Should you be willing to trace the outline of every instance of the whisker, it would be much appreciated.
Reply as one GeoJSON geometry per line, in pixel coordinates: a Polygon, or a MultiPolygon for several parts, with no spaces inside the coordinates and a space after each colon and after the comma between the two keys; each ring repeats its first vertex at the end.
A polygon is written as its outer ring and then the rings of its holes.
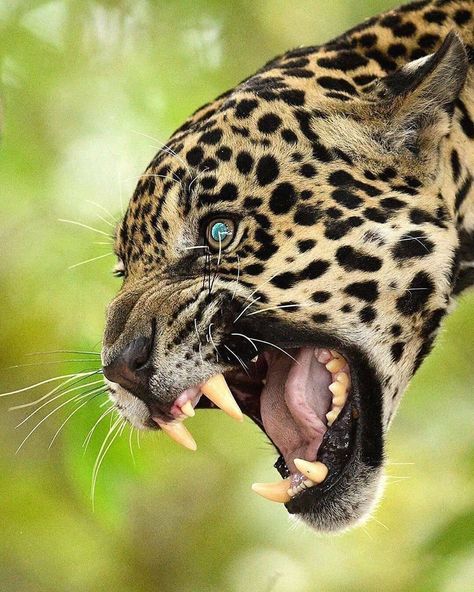
{"type": "MultiPolygon", "coordinates": [[[[12,391],[0,394],[0,397],[3,397],[21,393],[38,387],[61,379],[66,378],[91,375],[93,373],[87,372],[85,373],[74,373],[55,377],[47,379],[26,387],[12,391]]],[[[60,388],[61,384],[60,386],[56,388],[60,388]]]]}
{"type": "Polygon", "coordinates": [[[88,433],[82,445],[84,449],[84,453],[86,452],[89,444],[96,429],[102,420],[110,413],[115,409],[114,405],[108,399],[102,404],[104,405],[110,402],[110,406],[102,413],[98,419],[94,424],[88,433]]]}
{"type": "Polygon", "coordinates": [[[91,200],[86,200],[86,202],[87,202],[102,210],[104,213],[108,215],[110,219],[114,222],[114,225],[118,224],[118,219],[106,208],[101,204],[91,200]]]}
{"type": "MultiPolygon", "coordinates": [[[[65,385],[71,383],[70,387],[81,382],[87,378],[100,373],[97,371],[89,373],[76,380],[74,379],[81,374],[72,375],[72,377],[59,385],[44,395],[40,397],[34,401],[27,403],[11,407],[9,411],[14,411],[20,409],[30,407],[48,398],[56,392],[61,390],[65,385]]],[[[77,388],[84,388],[84,384],[77,388]]]]}
{"type": "Polygon", "coordinates": [[[280,271],[279,271],[274,274],[273,274],[266,280],[258,285],[249,295],[246,299],[246,301],[252,298],[253,295],[264,285],[271,281],[274,277],[280,273],[280,271]]]}
{"type": "Polygon", "coordinates": [[[232,296],[231,300],[234,300],[239,283],[240,275],[240,258],[238,254],[237,255],[237,270],[236,285],[234,290],[232,296]]]}
{"type": "Polygon", "coordinates": [[[291,308],[297,308],[302,307],[311,306],[314,304],[310,303],[301,303],[297,304],[279,305],[278,305],[271,307],[266,307],[266,308],[251,312],[244,316],[250,316],[273,310],[291,308]]]}
{"type": "Polygon", "coordinates": [[[45,355],[61,353],[85,354],[100,356],[100,352],[89,351],[79,350],[51,350],[49,351],[35,352],[31,352],[24,355],[26,356],[30,356],[45,355]]]}
{"type": "Polygon", "coordinates": [[[119,416],[107,434],[99,451],[93,470],[91,493],[92,506],[94,511],[95,493],[97,480],[100,468],[105,457],[108,451],[115,440],[119,434],[120,426],[119,428],[120,422],[125,421],[119,416]],[[110,436],[110,441],[108,442],[110,436]]]}
{"type": "MultiPolygon", "coordinates": [[[[101,383],[103,384],[103,380],[99,380],[83,385],[81,385],[67,389],[63,392],[61,392],[48,400],[29,414],[15,427],[18,428],[25,423],[32,417],[38,413],[39,411],[59,398],[64,396],[74,391],[78,390],[101,383]]],[[[11,410],[15,410],[24,407],[17,406],[19,407],[11,408],[11,410]]]]}
{"type": "Polygon", "coordinates": [[[143,136],[154,141],[155,142],[157,142],[164,151],[166,153],[170,154],[174,156],[184,165],[185,169],[190,170],[188,163],[187,163],[174,151],[167,145],[159,140],[149,135],[139,132],[135,130],[132,130],[133,132],[143,136]]]}
{"type": "Polygon", "coordinates": [[[63,219],[58,219],[59,222],[67,223],[75,225],[95,232],[108,237],[111,238],[109,234],[105,232],[87,225],[80,222],[71,220],[63,219]]]}
{"type": "Polygon", "coordinates": [[[278,346],[277,345],[267,341],[255,338],[248,338],[254,341],[263,343],[268,345],[277,349],[286,355],[299,365],[299,363],[296,359],[283,349],[278,346]]]}
{"type": "MultiPolygon", "coordinates": [[[[91,397],[87,399],[74,409],[66,418],[60,426],[54,435],[48,447],[49,450],[53,445],[58,436],[62,430],[71,418],[82,408],[94,400],[98,396],[105,393],[108,389],[98,389],[98,392],[91,397]]],[[[88,394],[92,395],[94,391],[88,394]]]]}
{"type": "Polygon", "coordinates": [[[251,301],[239,314],[234,320],[233,323],[234,324],[241,318],[248,308],[249,308],[254,304],[260,300],[260,297],[257,297],[257,298],[251,301]]]}
{"type": "Polygon", "coordinates": [[[226,345],[224,343],[224,346],[237,360],[247,374],[248,375],[249,375],[248,368],[246,365],[238,355],[230,348],[226,345]]]}
{"type": "Polygon", "coordinates": [[[24,445],[29,439],[44,422],[55,413],[63,407],[68,404],[89,396],[89,393],[82,395],[78,395],[72,399],[69,399],[56,407],[36,424],[24,439],[14,454],[18,454],[24,445]]]}
{"type": "Polygon", "coordinates": [[[31,367],[44,366],[58,364],[80,363],[86,362],[90,363],[94,363],[95,361],[91,359],[62,359],[64,360],[59,360],[39,362],[35,362],[22,364],[18,364],[6,367],[0,370],[7,370],[19,368],[31,367]]]}
{"type": "Polygon", "coordinates": [[[198,329],[196,319],[194,319],[194,324],[195,330],[199,343],[199,353],[201,360],[201,364],[205,364],[204,363],[202,355],[202,345],[201,340],[198,329]]]}
{"type": "Polygon", "coordinates": [[[111,252],[107,252],[107,253],[85,260],[75,264],[69,266],[68,269],[70,270],[88,263],[93,262],[106,257],[111,256],[114,254],[111,252]]]}
{"type": "Polygon", "coordinates": [[[252,339],[245,335],[240,333],[231,333],[232,336],[238,336],[244,338],[250,342],[251,344],[255,349],[258,353],[258,349],[255,345],[252,339]]]}
{"type": "Polygon", "coordinates": [[[136,464],[135,455],[134,455],[132,438],[135,427],[130,424],[129,425],[130,428],[129,433],[129,439],[128,437],[129,448],[132,460],[134,467],[136,464]]]}
{"type": "Polygon", "coordinates": [[[209,339],[216,353],[216,361],[220,360],[219,359],[219,354],[218,349],[212,337],[211,329],[214,324],[215,323],[210,323],[210,325],[208,327],[208,331],[209,339]]]}

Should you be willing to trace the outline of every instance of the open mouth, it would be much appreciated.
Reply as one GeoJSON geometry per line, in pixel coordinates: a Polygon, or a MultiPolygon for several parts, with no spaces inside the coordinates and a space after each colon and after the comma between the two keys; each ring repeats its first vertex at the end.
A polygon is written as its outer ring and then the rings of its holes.
{"type": "Polygon", "coordinates": [[[261,427],[280,454],[275,466],[283,478],[275,483],[257,483],[252,486],[255,492],[270,500],[288,504],[289,511],[308,495],[322,494],[337,482],[353,452],[359,410],[356,399],[352,395],[352,379],[350,365],[345,356],[337,350],[306,346],[295,348],[271,348],[260,353],[241,369],[234,369],[213,377],[203,384],[188,388],[176,398],[171,408],[172,421],[165,421],[158,416],[152,418],[163,431],[188,448],[195,449],[197,445],[181,421],[194,414],[194,408],[217,406],[236,419],[242,419],[242,411],[261,427]]]}

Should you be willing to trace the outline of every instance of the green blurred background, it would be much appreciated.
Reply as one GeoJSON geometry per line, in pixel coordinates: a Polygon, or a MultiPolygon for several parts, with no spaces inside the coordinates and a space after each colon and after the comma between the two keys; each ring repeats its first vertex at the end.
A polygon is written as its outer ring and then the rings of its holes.
{"type": "MultiPolygon", "coordinates": [[[[375,516],[363,527],[338,537],[320,537],[290,521],[283,507],[254,496],[249,487],[253,481],[275,481],[272,450],[250,421],[238,426],[220,412],[201,412],[188,423],[200,447],[195,455],[154,434],[131,439],[135,460],[130,453],[128,430],[111,446],[99,474],[94,511],[90,497],[92,467],[110,423],[104,419],[84,453],[83,439],[102,411],[100,397],[76,413],[49,450],[50,440],[75,404],[67,404],[38,428],[17,455],[15,451],[29,431],[54,405],[47,406],[17,429],[29,409],[7,412],[10,406],[25,403],[45,392],[45,388],[0,399],[0,591],[78,591],[283,592],[344,591],[468,591],[474,582],[472,483],[474,460],[472,434],[474,367],[474,296],[465,296],[444,327],[435,349],[414,380],[390,433],[387,491],[375,516]]],[[[120,285],[111,275],[110,217],[102,207],[118,218],[138,177],[159,146],[192,110],[238,82],[275,55],[293,46],[322,42],[371,15],[395,5],[393,1],[310,0],[174,1],[119,0],[53,1],[0,1],[0,41],[4,127],[0,158],[1,217],[0,234],[1,335],[0,391],[8,391],[54,376],[94,367],[92,362],[65,362],[88,356],[59,354],[30,357],[27,353],[60,349],[99,350],[105,305],[120,285]],[[63,218],[92,226],[102,233],[57,221],[63,218]],[[73,264],[102,255],[106,256],[71,269],[73,264]],[[48,365],[8,367],[37,362],[56,362],[48,365]]]]}

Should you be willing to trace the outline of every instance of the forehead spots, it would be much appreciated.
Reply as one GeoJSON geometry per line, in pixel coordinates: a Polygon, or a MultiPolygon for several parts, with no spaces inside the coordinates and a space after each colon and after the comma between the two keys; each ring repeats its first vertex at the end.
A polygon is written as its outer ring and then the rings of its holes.
{"type": "Polygon", "coordinates": [[[280,183],[272,192],[269,203],[271,212],[277,215],[286,214],[295,204],[297,200],[297,196],[293,185],[289,183],[280,183]]]}
{"type": "Polygon", "coordinates": [[[364,282],[355,282],[348,285],[344,288],[344,292],[349,295],[357,298],[364,301],[369,302],[374,302],[378,297],[379,293],[378,288],[378,282],[371,280],[364,282]]]}
{"type": "Polygon", "coordinates": [[[398,298],[396,306],[398,311],[405,316],[409,316],[418,312],[422,312],[434,290],[434,284],[430,275],[426,272],[420,270],[413,278],[409,286],[404,294],[398,298]]]}
{"type": "Polygon", "coordinates": [[[249,117],[254,110],[258,105],[258,101],[254,99],[243,99],[236,104],[235,111],[235,116],[239,119],[244,119],[249,117]]]}
{"type": "Polygon", "coordinates": [[[344,72],[351,71],[368,64],[368,60],[363,56],[355,52],[349,51],[341,51],[332,57],[327,57],[319,58],[317,62],[319,66],[323,68],[340,70],[344,72]]]}
{"type": "Polygon", "coordinates": [[[269,155],[265,155],[259,159],[256,169],[256,175],[259,185],[263,186],[267,185],[273,181],[278,177],[279,172],[279,168],[278,164],[276,160],[273,156],[269,155]]]}
{"type": "Polygon", "coordinates": [[[192,166],[196,166],[201,162],[204,155],[204,153],[201,147],[197,146],[195,146],[187,152],[186,157],[187,162],[192,166]]]}
{"type": "Polygon", "coordinates": [[[294,220],[296,224],[303,226],[310,226],[315,224],[322,216],[322,215],[319,209],[313,206],[299,206],[296,211],[294,216],[294,220]]]}
{"type": "Polygon", "coordinates": [[[263,133],[269,134],[273,133],[278,129],[282,122],[281,118],[277,114],[273,113],[268,113],[259,118],[257,125],[259,130],[263,133]]]}
{"type": "Polygon", "coordinates": [[[392,249],[392,253],[395,259],[401,260],[413,258],[421,258],[430,255],[433,251],[434,247],[434,243],[428,239],[424,232],[418,230],[414,230],[403,235],[392,249]]]}
{"type": "Polygon", "coordinates": [[[236,161],[236,165],[239,172],[245,175],[249,173],[252,170],[254,162],[253,157],[249,153],[245,151],[241,151],[237,156],[236,161]]]}
{"type": "Polygon", "coordinates": [[[346,245],[338,249],[336,253],[336,258],[340,266],[344,268],[346,271],[361,270],[359,271],[374,272],[380,270],[382,263],[382,259],[378,257],[370,255],[361,250],[354,249],[352,246],[346,245]]]}

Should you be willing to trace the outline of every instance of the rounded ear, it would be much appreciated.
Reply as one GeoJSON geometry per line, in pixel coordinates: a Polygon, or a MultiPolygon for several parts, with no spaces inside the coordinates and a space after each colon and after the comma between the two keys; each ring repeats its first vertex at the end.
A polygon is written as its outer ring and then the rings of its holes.
{"type": "Polygon", "coordinates": [[[408,147],[414,152],[438,145],[440,139],[449,132],[455,102],[464,86],[468,70],[468,57],[464,44],[453,30],[446,37],[443,43],[435,53],[411,62],[381,80],[378,86],[378,94],[382,101],[390,130],[390,136],[395,148],[408,147]]]}

